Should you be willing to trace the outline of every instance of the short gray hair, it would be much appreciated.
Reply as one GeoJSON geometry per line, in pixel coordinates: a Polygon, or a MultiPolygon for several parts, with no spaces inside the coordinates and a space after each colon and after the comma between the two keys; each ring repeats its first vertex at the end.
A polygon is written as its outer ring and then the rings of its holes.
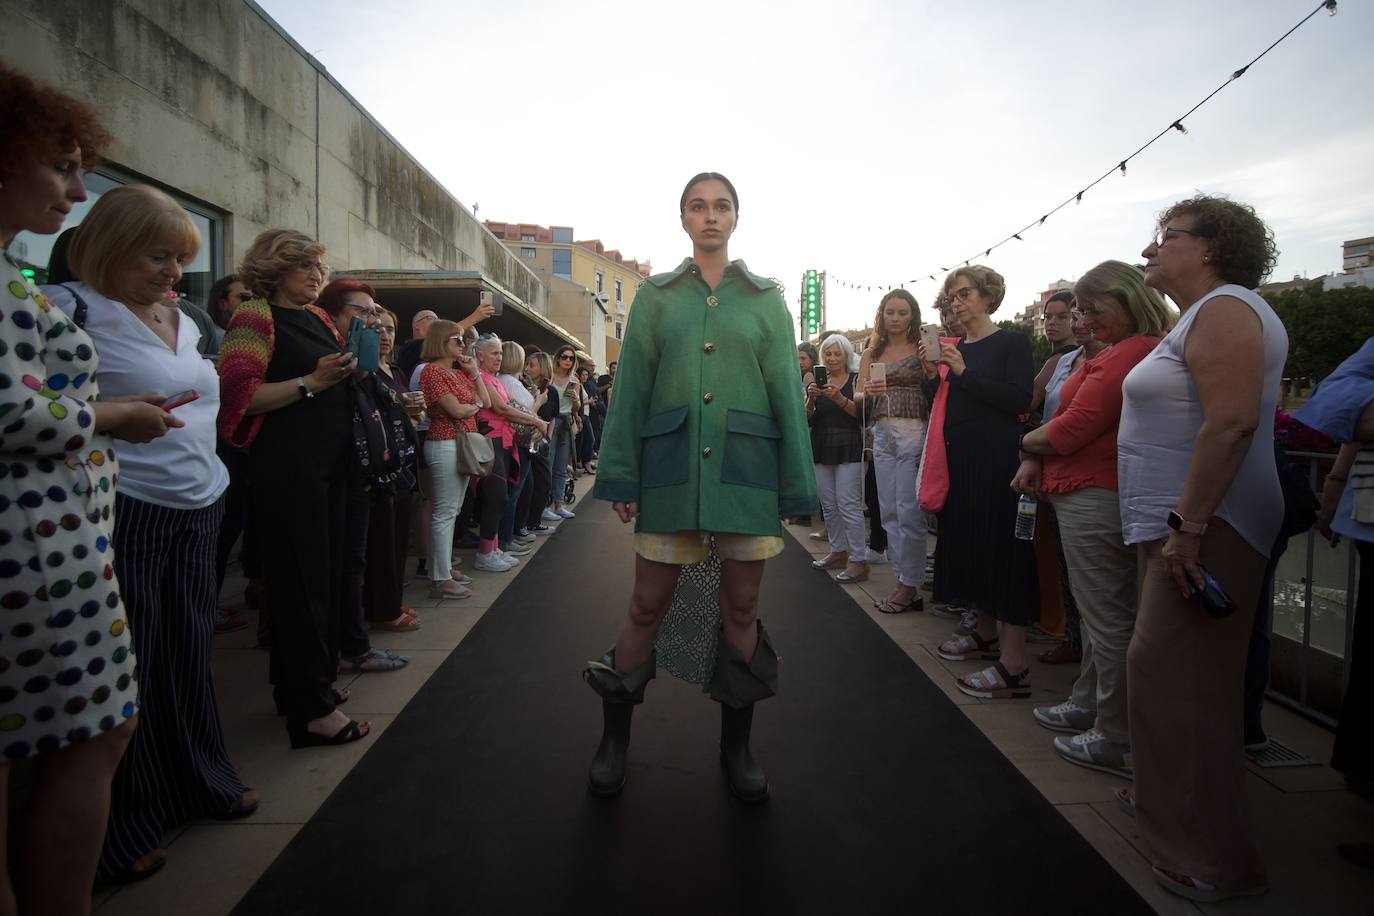
{"type": "Polygon", "coordinates": [[[825,350],[832,346],[839,346],[844,356],[844,363],[847,372],[857,371],[858,357],[850,340],[842,334],[836,333],[827,337],[822,343],[819,353],[823,356],[825,350]]]}

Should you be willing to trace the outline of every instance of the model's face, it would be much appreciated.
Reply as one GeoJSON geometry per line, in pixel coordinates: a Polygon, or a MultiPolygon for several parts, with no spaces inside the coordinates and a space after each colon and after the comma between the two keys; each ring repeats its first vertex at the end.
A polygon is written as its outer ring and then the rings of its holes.
{"type": "Polygon", "coordinates": [[[278,298],[295,305],[303,305],[313,303],[318,297],[328,273],[328,268],[320,256],[306,254],[295,265],[285,270],[280,276],[277,289],[278,298]]]}
{"type": "Polygon", "coordinates": [[[907,337],[913,320],[912,310],[909,304],[904,299],[894,297],[883,303],[883,323],[889,339],[903,339],[907,337]]]}
{"type": "Polygon", "coordinates": [[[395,340],[395,321],[388,313],[382,312],[377,321],[377,326],[379,333],[379,354],[383,362],[394,348],[395,340]]]}
{"type": "Polygon", "coordinates": [[[129,255],[115,265],[108,280],[113,299],[131,305],[151,305],[166,300],[170,291],[181,278],[184,264],[192,258],[191,253],[182,250],[176,240],[163,239],[129,255]]]}
{"type": "Polygon", "coordinates": [[[0,242],[7,243],[13,234],[26,229],[40,235],[50,235],[59,232],[72,207],[87,199],[81,171],[81,153],[78,146],[71,151],[50,161],[36,161],[29,164],[16,174],[4,176],[0,181],[0,242]]]}
{"type": "Polygon", "coordinates": [[[1045,307],[1044,316],[1044,328],[1046,337],[1056,348],[1063,345],[1073,338],[1071,309],[1068,303],[1062,300],[1049,302],[1045,307]]]}
{"type": "Polygon", "coordinates": [[[1133,324],[1128,314],[1112,296],[1105,296],[1100,300],[1079,303],[1083,313],[1081,323],[1092,335],[1093,339],[1106,344],[1114,344],[1130,336],[1133,324]]]}
{"type": "Polygon", "coordinates": [[[824,349],[821,355],[822,361],[826,368],[828,375],[833,376],[846,374],[845,356],[840,346],[833,345],[824,349]]]}
{"type": "Polygon", "coordinates": [[[957,274],[949,290],[953,303],[954,314],[962,325],[967,327],[970,321],[987,316],[991,300],[977,288],[970,277],[957,274]]]}
{"type": "Polygon", "coordinates": [[[717,179],[708,179],[697,183],[689,189],[681,220],[684,229],[692,240],[695,249],[704,252],[716,252],[725,250],[729,239],[736,227],[737,217],[732,196],[725,184],[717,179]]]}

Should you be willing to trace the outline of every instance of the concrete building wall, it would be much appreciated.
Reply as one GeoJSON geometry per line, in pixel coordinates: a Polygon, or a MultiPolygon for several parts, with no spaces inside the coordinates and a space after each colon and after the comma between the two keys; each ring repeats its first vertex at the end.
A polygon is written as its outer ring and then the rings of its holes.
{"type": "Polygon", "coordinates": [[[478,270],[539,312],[547,311],[546,293],[538,278],[494,237],[257,6],[243,0],[0,0],[0,57],[30,75],[89,100],[102,113],[115,141],[106,158],[115,165],[224,212],[225,269],[231,267],[261,229],[287,225],[315,234],[327,247],[334,267],[478,270]]]}

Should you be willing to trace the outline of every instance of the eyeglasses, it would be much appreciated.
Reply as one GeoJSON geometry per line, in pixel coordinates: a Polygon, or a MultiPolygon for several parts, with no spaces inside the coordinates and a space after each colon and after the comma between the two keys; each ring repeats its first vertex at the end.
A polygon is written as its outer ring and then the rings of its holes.
{"type": "Polygon", "coordinates": [[[976,291],[977,287],[971,286],[966,286],[956,290],[950,294],[953,298],[962,302],[966,300],[972,293],[976,291]]]}
{"type": "Polygon", "coordinates": [[[312,273],[318,273],[322,276],[327,275],[329,268],[322,260],[312,259],[304,259],[293,265],[295,269],[299,270],[308,275],[312,273]]]}
{"type": "Polygon", "coordinates": [[[1182,234],[1200,238],[1210,238],[1208,233],[1193,230],[1171,227],[1158,227],[1152,238],[1153,243],[1155,247],[1160,248],[1164,246],[1168,240],[1172,237],[1171,234],[1182,234]]]}
{"type": "Polygon", "coordinates": [[[382,314],[381,308],[377,306],[367,306],[354,303],[345,303],[345,307],[363,314],[373,316],[377,316],[382,314]]]}

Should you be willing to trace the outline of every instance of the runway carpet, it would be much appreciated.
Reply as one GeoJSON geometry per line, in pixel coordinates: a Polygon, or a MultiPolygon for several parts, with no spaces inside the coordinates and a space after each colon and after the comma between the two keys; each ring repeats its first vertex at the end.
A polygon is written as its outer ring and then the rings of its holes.
{"type": "Polygon", "coordinates": [[[660,673],[635,715],[629,782],[621,798],[603,801],[587,794],[584,772],[600,735],[600,701],[578,678],[583,661],[605,651],[627,604],[633,564],[629,526],[620,526],[607,504],[588,502],[520,574],[239,904],[235,914],[680,913],[988,913],[1151,913],[1140,898],[839,587],[821,580],[796,542],[768,565],[760,607],[781,658],[781,695],[758,706],[754,748],[770,777],[772,799],[747,808],[731,799],[717,757],[719,709],[698,689],[660,673]]]}

